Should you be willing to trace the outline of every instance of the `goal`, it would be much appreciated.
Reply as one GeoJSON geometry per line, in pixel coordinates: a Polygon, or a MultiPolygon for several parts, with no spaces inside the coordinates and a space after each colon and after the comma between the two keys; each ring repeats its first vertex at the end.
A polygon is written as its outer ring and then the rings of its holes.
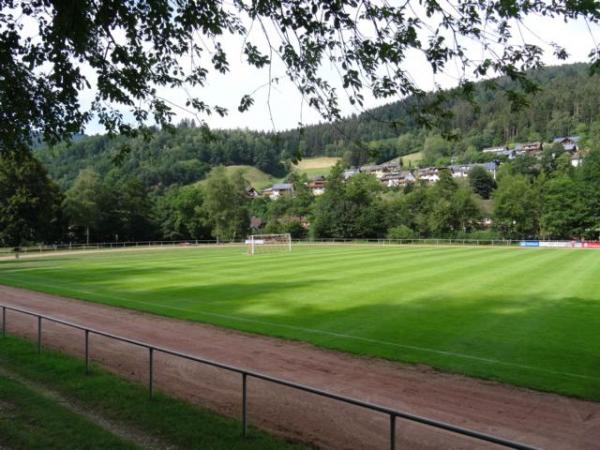
{"type": "Polygon", "coordinates": [[[257,253],[264,253],[276,251],[292,251],[292,245],[291,236],[288,232],[287,234],[266,234],[252,235],[245,241],[248,246],[248,254],[253,255],[257,253]]]}

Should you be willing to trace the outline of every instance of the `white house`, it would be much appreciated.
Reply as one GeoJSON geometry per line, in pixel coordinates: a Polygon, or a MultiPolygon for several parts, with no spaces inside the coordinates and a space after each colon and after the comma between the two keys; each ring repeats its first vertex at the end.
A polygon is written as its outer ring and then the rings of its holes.
{"type": "Polygon", "coordinates": [[[564,137],[558,137],[553,140],[553,143],[558,143],[562,145],[565,151],[572,152],[576,152],[578,149],[578,143],[581,137],[577,136],[566,136],[564,137]]]}
{"type": "Polygon", "coordinates": [[[317,176],[307,183],[307,186],[315,196],[317,196],[322,195],[325,191],[326,184],[326,180],[325,177],[321,176],[317,176]]]}
{"type": "Polygon", "coordinates": [[[570,162],[571,166],[575,167],[579,167],[582,165],[584,157],[581,151],[576,151],[571,157],[570,162]]]}
{"type": "Polygon", "coordinates": [[[436,168],[422,168],[424,169],[419,169],[417,173],[417,179],[422,180],[430,184],[437,182],[440,179],[439,174],[439,170],[436,168]]]}
{"type": "Polygon", "coordinates": [[[381,164],[365,165],[360,167],[360,172],[372,174],[380,180],[387,174],[391,173],[395,173],[399,171],[401,167],[400,163],[396,161],[389,161],[381,164]]]}
{"type": "Polygon", "coordinates": [[[497,162],[488,162],[486,163],[479,163],[459,165],[453,165],[449,167],[450,170],[454,178],[466,178],[474,167],[478,166],[482,167],[496,179],[496,174],[498,166],[497,162]]]}
{"type": "Polygon", "coordinates": [[[275,183],[272,187],[268,188],[263,191],[263,195],[268,197],[272,200],[275,200],[285,195],[291,195],[294,191],[292,183],[275,183]]]}
{"type": "Polygon", "coordinates": [[[343,178],[346,180],[359,173],[359,170],[357,169],[348,169],[343,172],[343,178]]]}
{"type": "Polygon", "coordinates": [[[403,172],[390,173],[383,176],[380,181],[388,187],[403,187],[410,183],[416,183],[416,178],[412,172],[408,171],[401,171],[403,172]]]}

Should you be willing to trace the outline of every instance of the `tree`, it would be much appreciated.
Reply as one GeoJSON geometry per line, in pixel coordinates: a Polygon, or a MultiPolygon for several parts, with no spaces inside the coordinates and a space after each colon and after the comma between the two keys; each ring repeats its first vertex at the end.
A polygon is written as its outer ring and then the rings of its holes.
{"type": "Polygon", "coordinates": [[[85,230],[85,235],[86,243],[89,244],[90,240],[90,230],[95,230],[99,228],[98,224],[101,212],[98,202],[104,188],[101,180],[97,173],[91,169],[84,169],[79,174],[72,186],[66,193],[63,203],[63,207],[69,221],[70,225],[85,230]]]}
{"type": "Polygon", "coordinates": [[[198,240],[210,238],[210,229],[207,223],[208,220],[202,207],[203,203],[203,198],[202,189],[196,185],[181,187],[174,187],[168,190],[166,194],[158,199],[155,206],[155,216],[162,235],[164,238],[172,240],[184,240],[189,239],[198,240]]]}
{"type": "Polygon", "coordinates": [[[526,177],[522,175],[513,175],[515,176],[504,175],[501,179],[496,190],[492,196],[495,205],[494,218],[494,227],[505,237],[511,239],[518,239],[522,238],[535,237],[539,235],[540,206],[540,198],[538,188],[526,177]]]}
{"type": "Polygon", "coordinates": [[[248,205],[249,199],[246,193],[246,183],[240,171],[236,171],[232,176],[228,175],[223,166],[213,169],[207,178],[203,190],[204,195],[203,210],[207,213],[208,220],[212,227],[212,235],[219,240],[228,240],[242,238],[248,229],[249,223],[248,205]]]}
{"type": "Polygon", "coordinates": [[[600,233],[600,144],[595,143],[595,147],[591,150],[584,160],[581,170],[577,172],[577,179],[580,184],[581,193],[587,212],[584,224],[584,237],[588,239],[599,239],[600,233]]]}
{"type": "Polygon", "coordinates": [[[551,173],[558,169],[558,162],[560,158],[565,152],[563,146],[559,143],[554,143],[549,146],[544,148],[541,159],[541,165],[543,169],[546,173],[551,173]]]}
{"type": "Polygon", "coordinates": [[[154,238],[155,231],[153,222],[151,219],[152,206],[147,194],[146,190],[139,180],[135,178],[130,178],[115,185],[113,191],[113,197],[116,201],[112,209],[112,213],[116,220],[118,228],[113,230],[113,234],[116,240],[134,241],[137,240],[150,240],[154,238]]]}
{"type": "Polygon", "coordinates": [[[464,186],[459,186],[448,170],[440,171],[440,179],[436,184],[429,188],[427,193],[428,207],[427,227],[434,237],[451,236],[459,232],[466,232],[474,228],[480,218],[481,214],[477,205],[473,198],[471,190],[464,186]]]}
{"type": "Polygon", "coordinates": [[[549,180],[545,183],[543,195],[543,200],[542,213],[540,221],[542,232],[545,238],[562,239],[579,238],[585,235],[585,226],[588,213],[579,184],[569,176],[564,175],[549,180]]]}
{"type": "MultiPolygon", "coordinates": [[[[407,1],[392,7],[389,3],[291,1],[237,2],[180,0],[174,4],[166,0],[141,0],[132,2],[15,0],[2,3],[0,20],[0,150],[21,149],[42,135],[44,141],[56,141],[79,132],[95,113],[109,132],[132,132],[124,108],[143,126],[152,117],[162,126],[170,124],[174,105],[160,95],[160,88],[188,86],[189,93],[204,85],[210,72],[227,73],[230,59],[223,41],[227,35],[239,36],[247,65],[260,68],[271,65],[274,57],[279,58],[306,101],[328,119],[341,117],[335,83],[321,78],[321,65],[335,63],[340,74],[340,81],[352,104],[362,106],[365,90],[377,98],[416,95],[413,117],[423,126],[448,117],[445,106],[448,96],[463,95],[472,99],[473,87],[467,75],[484,78],[494,74],[505,75],[518,83],[517,89],[506,89],[508,101],[517,107],[524,105],[524,95],[536,91],[537,87],[524,72],[528,68],[537,68],[542,62],[544,42],[515,43],[511,38],[520,21],[531,14],[561,19],[583,18],[589,23],[599,23],[598,2],[573,2],[568,0],[488,3],[456,0],[449,3],[427,0],[417,5],[407,1]],[[461,66],[465,72],[459,89],[429,98],[404,66],[407,56],[416,51],[425,54],[433,73],[440,73],[449,65],[461,66]],[[90,86],[92,80],[96,80],[95,97],[89,110],[82,107],[79,94],[90,86]],[[485,52],[471,59],[468,49],[474,40],[485,52]],[[35,40],[24,28],[27,24],[35,29],[35,40]],[[262,24],[256,33],[251,28],[254,23],[262,24]]],[[[227,113],[223,105],[209,105],[200,98],[190,97],[183,107],[197,113],[227,113]]],[[[251,95],[243,95],[238,110],[245,111],[254,103],[251,95]]],[[[600,69],[600,51],[594,47],[591,54],[594,71],[600,69]]],[[[553,43],[555,56],[564,60],[568,53],[558,45],[553,43]]],[[[504,88],[503,84],[490,81],[489,85],[504,88]]]]}
{"type": "Polygon", "coordinates": [[[468,177],[469,184],[474,192],[479,195],[484,199],[489,199],[492,192],[496,187],[496,182],[493,177],[484,167],[480,166],[475,166],[470,170],[468,177]]]}
{"type": "Polygon", "coordinates": [[[49,242],[59,238],[62,230],[61,209],[60,211],[61,196],[57,187],[49,178],[46,171],[40,163],[29,152],[5,153],[0,155],[0,244],[17,248],[28,242],[49,242]]]}
{"type": "Polygon", "coordinates": [[[332,168],[325,193],[317,198],[314,214],[314,220],[311,230],[314,237],[331,238],[373,238],[384,235],[385,230],[385,217],[381,201],[378,196],[382,189],[381,183],[372,175],[364,174],[355,175],[345,182],[343,176],[343,167],[339,164],[332,168]]]}

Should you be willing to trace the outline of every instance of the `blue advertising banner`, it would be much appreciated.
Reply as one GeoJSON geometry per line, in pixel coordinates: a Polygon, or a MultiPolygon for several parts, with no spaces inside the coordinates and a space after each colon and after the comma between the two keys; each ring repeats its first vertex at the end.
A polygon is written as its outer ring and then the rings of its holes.
{"type": "Polygon", "coordinates": [[[536,240],[528,240],[524,241],[521,241],[520,244],[521,247],[539,247],[540,245],[540,241],[536,240]]]}

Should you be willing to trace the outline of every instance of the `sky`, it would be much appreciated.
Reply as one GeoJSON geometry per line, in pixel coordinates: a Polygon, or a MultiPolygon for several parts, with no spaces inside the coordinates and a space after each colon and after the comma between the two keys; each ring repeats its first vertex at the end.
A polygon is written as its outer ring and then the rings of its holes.
{"type": "MultiPolygon", "coordinates": [[[[277,61],[273,64],[271,76],[279,78],[280,82],[271,85],[270,96],[268,86],[269,70],[250,68],[244,62],[241,54],[242,42],[239,37],[229,36],[223,39],[224,49],[228,52],[231,71],[224,75],[211,72],[205,87],[195,89],[188,94],[202,98],[207,104],[218,104],[227,108],[230,112],[226,117],[202,116],[211,128],[242,128],[267,131],[278,131],[297,127],[300,123],[307,125],[324,121],[319,114],[303,103],[300,95],[291,82],[286,79],[283,64],[277,61]],[[237,107],[242,96],[254,92],[255,104],[245,113],[238,112],[237,107]]],[[[550,65],[589,61],[589,51],[600,43],[600,29],[597,24],[589,26],[582,20],[567,22],[560,20],[541,17],[526,18],[514,42],[522,41],[538,43],[546,50],[543,59],[545,64],[550,65]],[[554,42],[564,47],[570,55],[566,61],[560,61],[553,56],[548,42],[554,42]]],[[[430,90],[436,85],[446,88],[456,86],[460,75],[451,63],[445,73],[434,77],[423,56],[415,52],[407,58],[405,66],[422,89],[430,90]]],[[[159,94],[174,106],[175,123],[184,118],[194,118],[183,109],[188,93],[183,89],[160,89],[159,94]]],[[[322,69],[322,75],[335,85],[339,85],[339,76],[333,66],[325,65],[322,69]]],[[[344,116],[363,111],[351,106],[341,91],[340,103],[344,116]]],[[[400,99],[378,100],[366,95],[364,108],[369,108],[400,99]]],[[[103,133],[103,128],[95,121],[91,121],[85,130],[86,134],[103,133]]],[[[93,95],[93,90],[81,94],[82,105],[88,105],[93,95]]],[[[468,50],[475,55],[481,51],[479,46],[474,45],[468,50]]]]}

